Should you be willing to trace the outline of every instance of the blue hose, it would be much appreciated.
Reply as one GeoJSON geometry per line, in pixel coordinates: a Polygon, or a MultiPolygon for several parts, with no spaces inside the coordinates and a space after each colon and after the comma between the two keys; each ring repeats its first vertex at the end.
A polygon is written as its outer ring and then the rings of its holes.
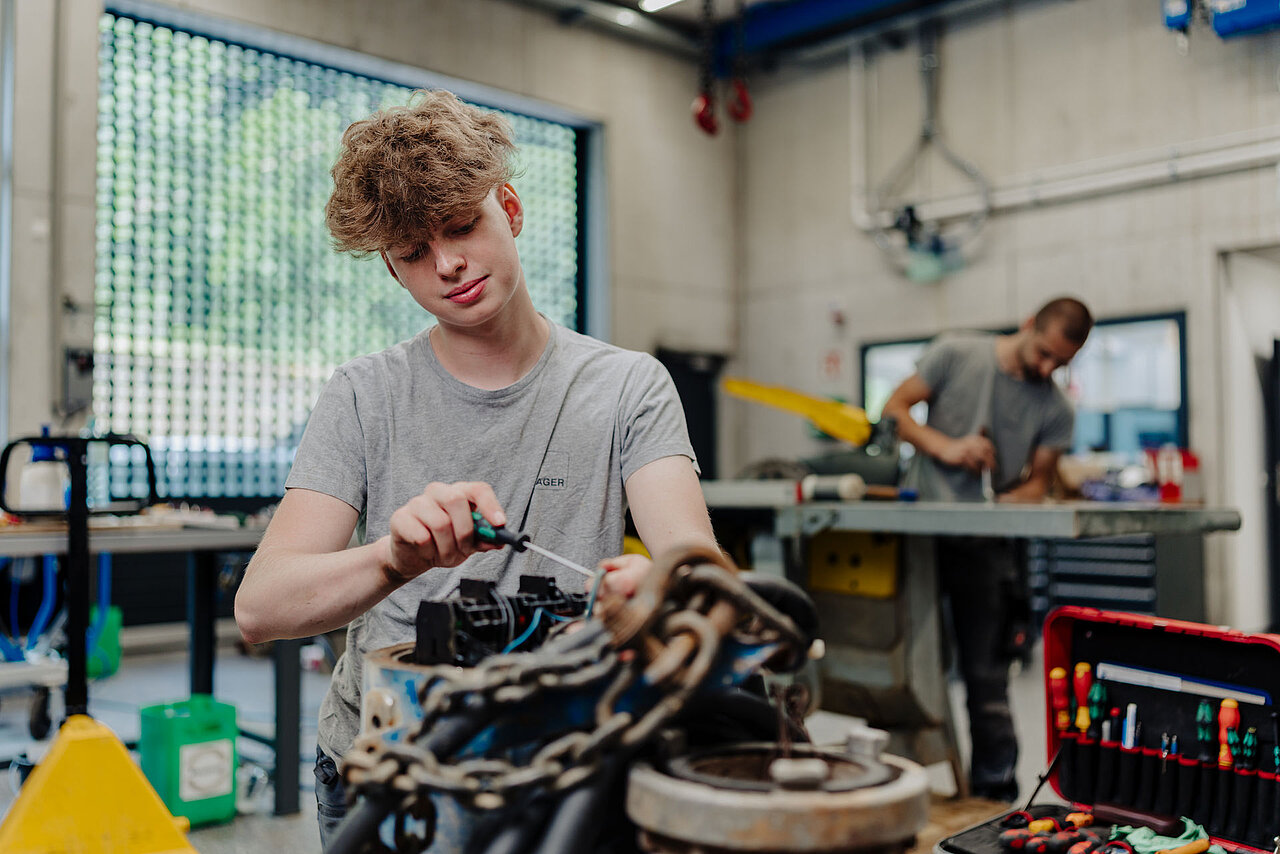
{"type": "Polygon", "coordinates": [[[54,607],[57,591],[57,555],[44,555],[43,564],[43,586],[42,599],[38,610],[27,636],[26,650],[30,651],[34,648],[48,625],[54,611],[54,607]]]}

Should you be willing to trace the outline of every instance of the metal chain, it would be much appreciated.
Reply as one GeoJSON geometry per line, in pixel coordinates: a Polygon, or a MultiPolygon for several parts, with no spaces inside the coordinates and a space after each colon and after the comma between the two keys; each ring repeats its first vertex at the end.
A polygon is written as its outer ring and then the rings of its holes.
{"type": "Polygon", "coordinates": [[[714,0],[704,0],[700,30],[700,93],[709,98],[713,98],[715,77],[715,15],[714,0]]]}
{"type": "Polygon", "coordinates": [[[401,741],[387,741],[375,735],[362,736],[344,759],[344,775],[350,791],[373,796],[398,796],[402,814],[433,792],[444,792],[477,809],[499,809],[517,795],[535,788],[562,792],[594,776],[610,752],[643,744],[677,713],[708,676],[724,640],[731,632],[739,641],[780,644],[794,654],[805,639],[791,619],[764,601],[731,572],[720,553],[691,548],[656,564],[633,598],[602,609],[604,630],[588,626],[598,636],[581,643],[568,634],[534,652],[496,656],[466,670],[447,666],[428,668],[418,688],[424,720],[401,741]],[[433,726],[445,716],[461,712],[477,698],[495,708],[517,707],[558,692],[574,691],[600,684],[592,729],[567,732],[539,748],[526,763],[503,757],[440,758],[422,745],[433,726]],[[664,691],[657,702],[637,718],[615,707],[620,698],[639,679],[664,691]]]}
{"type": "Polygon", "coordinates": [[[745,0],[737,0],[735,5],[734,40],[733,77],[741,79],[746,75],[746,54],[745,35],[746,23],[745,0]]]}

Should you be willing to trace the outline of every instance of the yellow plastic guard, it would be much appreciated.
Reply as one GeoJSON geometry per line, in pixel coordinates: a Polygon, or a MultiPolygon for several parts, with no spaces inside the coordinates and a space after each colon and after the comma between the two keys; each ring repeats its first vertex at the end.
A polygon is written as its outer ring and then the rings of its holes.
{"type": "Polygon", "coordinates": [[[0,827],[0,850],[6,854],[107,854],[174,854],[197,851],[187,842],[188,819],[173,817],[115,734],[107,727],[82,714],[70,717],[60,730],[44,760],[35,767],[0,827]]]}
{"type": "Polygon", "coordinates": [[[624,535],[623,554],[637,554],[651,559],[650,553],[639,538],[629,535],[624,535]]]}
{"type": "Polygon", "coordinates": [[[845,403],[815,396],[779,386],[771,386],[740,378],[724,378],[720,386],[729,394],[806,417],[820,430],[833,437],[857,446],[865,444],[871,436],[872,428],[864,410],[845,403]]]}

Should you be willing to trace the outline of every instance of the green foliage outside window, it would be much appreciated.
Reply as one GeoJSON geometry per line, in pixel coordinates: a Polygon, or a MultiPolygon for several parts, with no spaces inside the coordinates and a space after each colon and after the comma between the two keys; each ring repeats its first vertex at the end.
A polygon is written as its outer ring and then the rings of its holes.
{"type": "MultiPolygon", "coordinates": [[[[345,126],[383,106],[407,102],[410,88],[136,19],[108,13],[100,19],[93,415],[99,429],[133,433],[149,442],[157,463],[161,495],[189,498],[279,495],[311,405],[334,368],[357,355],[376,351],[412,336],[433,322],[388,275],[378,258],[355,259],[332,251],[322,212],[332,185],[329,173],[345,126]]],[[[526,207],[526,227],[517,242],[535,305],[555,322],[581,329],[577,133],[571,126],[506,112],[523,158],[517,186],[526,207]]]]}

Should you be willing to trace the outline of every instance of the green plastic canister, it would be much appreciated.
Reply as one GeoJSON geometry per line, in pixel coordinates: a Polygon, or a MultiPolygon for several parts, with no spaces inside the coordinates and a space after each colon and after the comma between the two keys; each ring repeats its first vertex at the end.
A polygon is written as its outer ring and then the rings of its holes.
{"type": "Polygon", "coordinates": [[[229,820],[236,814],[235,774],[237,765],[236,739],[238,734],[235,706],[214,700],[210,695],[195,694],[185,701],[147,706],[141,709],[139,750],[141,769],[172,814],[187,817],[192,826],[229,820]]]}

